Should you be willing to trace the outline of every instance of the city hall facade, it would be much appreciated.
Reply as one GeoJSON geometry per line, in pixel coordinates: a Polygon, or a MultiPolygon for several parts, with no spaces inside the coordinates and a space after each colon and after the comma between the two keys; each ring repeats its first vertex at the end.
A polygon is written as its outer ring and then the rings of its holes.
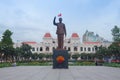
{"type": "MultiPolygon", "coordinates": [[[[86,31],[82,37],[82,42],[80,42],[80,38],[78,34],[77,33],[73,33],[70,38],[65,39],[64,42],[64,49],[69,50],[67,51],[71,54],[80,53],[78,54],[85,53],[95,53],[97,49],[96,48],[101,46],[106,47],[108,47],[111,43],[109,41],[105,40],[97,34],[95,36],[94,32],[92,32],[86,31]]],[[[52,37],[53,36],[49,33],[45,33],[45,35],[43,35],[43,41],[38,43],[39,42],[29,41],[19,42],[14,44],[14,47],[19,47],[23,44],[27,44],[31,46],[32,47],[31,51],[33,52],[31,53],[36,53],[40,54],[41,53],[48,54],[52,54],[54,49],[58,48],[57,47],[57,39],[52,37]]]]}

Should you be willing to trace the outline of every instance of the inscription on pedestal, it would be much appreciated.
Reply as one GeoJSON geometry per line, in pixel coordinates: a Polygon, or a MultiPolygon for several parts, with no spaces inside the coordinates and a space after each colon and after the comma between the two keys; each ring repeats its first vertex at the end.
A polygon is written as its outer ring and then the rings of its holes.
{"type": "Polygon", "coordinates": [[[53,50],[53,69],[60,68],[68,69],[68,51],[66,50],[53,50]]]}

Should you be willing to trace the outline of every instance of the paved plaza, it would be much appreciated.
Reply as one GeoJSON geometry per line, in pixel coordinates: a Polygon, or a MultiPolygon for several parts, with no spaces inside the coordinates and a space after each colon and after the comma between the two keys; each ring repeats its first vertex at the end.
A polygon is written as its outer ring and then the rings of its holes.
{"type": "Polygon", "coordinates": [[[0,68],[0,80],[120,80],[120,68],[105,67],[103,66],[70,66],[69,69],[52,69],[52,66],[20,66],[18,67],[12,67],[4,68],[0,68]]]}

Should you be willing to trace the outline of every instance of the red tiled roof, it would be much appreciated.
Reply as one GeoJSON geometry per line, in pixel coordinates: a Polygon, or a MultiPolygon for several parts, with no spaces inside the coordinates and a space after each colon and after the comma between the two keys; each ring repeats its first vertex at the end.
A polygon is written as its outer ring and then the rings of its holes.
{"type": "Polygon", "coordinates": [[[82,42],[85,44],[100,44],[100,42],[82,42]]]}
{"type": "Polygon", "coordinates": [[[47,33],[43,36],[46,37],[52,37],[50,33],[47,33]]]}
{"type": "Polygon", "coordinates": [[[73,33],[71,37],[78,38],[79,37],[77,33],[73,33]]]}
{"type": "Polygon", "coordinates": [[[36,44],[38,42],[32,42],[28,41],[26,42],[22,42],[22,44],[36,44]]]}

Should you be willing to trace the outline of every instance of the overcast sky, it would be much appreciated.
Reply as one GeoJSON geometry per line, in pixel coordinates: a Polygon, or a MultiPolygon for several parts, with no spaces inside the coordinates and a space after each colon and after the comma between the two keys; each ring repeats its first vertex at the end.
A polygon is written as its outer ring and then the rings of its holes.
{"type": "Polygon", "coordinates": [[[0,0],[0,36],[2,36],[2,34],[6,29],[10,29],[13,33],[12,37],[14,41],[14,42],[21,41],[32,41],[41,42],[43,37],[46,32],[50,32],[54,38],[57,35],[55,34],[56,30],[56,26],[53,25],[53,20],[54,16],[56,16],[60,13],[62,13],[63,23],[65,23],[67,30],[67,38],[69,38],[73,32],[80,34],[79,35],[81,39],[86,30],[91,31],[92,31],[102,37],[110,41],[112,40],[111,29],[115,26],[113,25],[118,25],[119,28],[120,26],[120,0],[0,0]]]}

